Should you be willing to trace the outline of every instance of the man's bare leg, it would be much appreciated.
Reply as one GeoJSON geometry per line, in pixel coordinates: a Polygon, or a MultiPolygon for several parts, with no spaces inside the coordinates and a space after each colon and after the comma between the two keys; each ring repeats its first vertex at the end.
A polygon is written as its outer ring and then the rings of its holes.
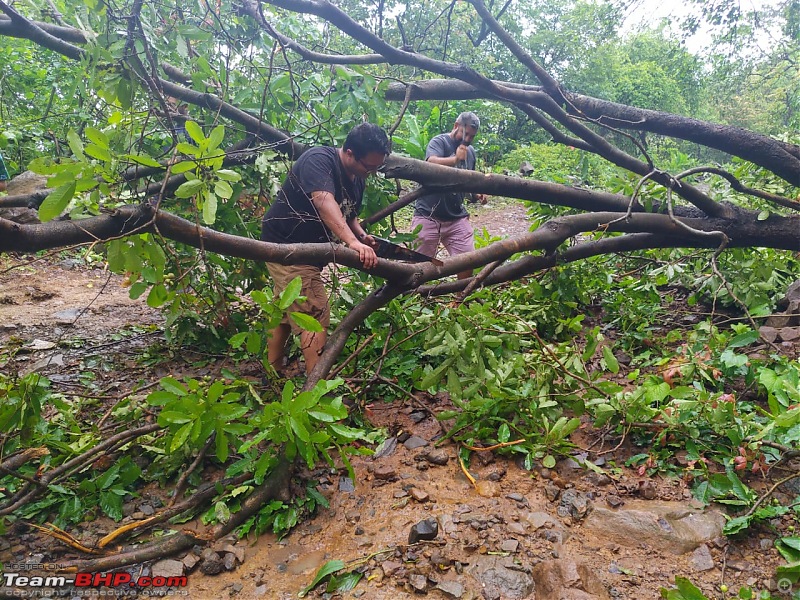
{"type": "Polygon", "coordinates": [[[301,348],[305,359],[306,369],[306,375],[310,374],[317,362],[327,340],[327,331],[317,332],[304,331],[300,334],[301,348]]]}
{"type": "Polygon", "coordinates": [[[283,367],[283,361],[285,354],[285,347],[289,336],[291,332],[290,326],[286,323],[282,323],[271,331],[268,340],[268,362],[279,372],[283,367]]]}

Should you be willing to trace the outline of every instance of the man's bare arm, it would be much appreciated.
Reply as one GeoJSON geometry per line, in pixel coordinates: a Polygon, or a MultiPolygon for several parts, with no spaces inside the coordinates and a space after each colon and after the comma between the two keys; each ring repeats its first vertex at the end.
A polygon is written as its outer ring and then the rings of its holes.
{"type": "Polygon", "coordinates": [[[330,192],[322,191],[317,191],[311,193],[311,199],[323,222],[336,236],[350,248],[358,252],[361,261],[365,268],[373,268],[377,263],[377,257],[374,251],[370,246],[359,241],[355,232],[347,223],[335,198],[330,192]]]}

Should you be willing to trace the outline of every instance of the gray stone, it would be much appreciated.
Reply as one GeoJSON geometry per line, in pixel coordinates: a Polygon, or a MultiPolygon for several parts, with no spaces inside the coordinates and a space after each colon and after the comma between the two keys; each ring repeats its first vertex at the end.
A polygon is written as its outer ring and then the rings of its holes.
{"type": "Polygon", "coordinates": [[[188,553],[182,560],[183,565],[187,571],[191,571],[200,561],[199,557],[193,553],[188,553]]]}
{"type": "Polygon", "coordinates": [[[562,492],[557,510],[558,514],[563,517],[569,516],[577,520],[583,519],[590,510],[590,505],[586,495],[574,489],[568,489],[562,492]]]}
{"type": "Polygon", "coordinates": [[[408,542],[410,544],[414,544],[422,540],[434,540],[438,535],[439,530],[438,521],[434,518],[428,518],[416,523],[411,529],[409,533],[408,542]]]}
{"type": "Polygon", "coordinates": [[[557,500],[561,493],[561,489],[557,485],[552,482],[548,481],[544,486],[545,494],[547,498],[551,503],[557,500]]]}
{"type": "Polygon", "coordinates": [[[373,455],[373,459],[376,460],[383,457],[392,455],[395,451],[397,446],[397,438],[391,437],[392,438],[387,438],[384,442],[380,444],[373,455]]]}
{"type": "Polygon", "coordinates": [[[782,341],[787,342],[794,341],[800,338],[800,327],[784,327],[779,330],[779,334],[782,341]]]}
{"type": "Polygon", "coordinates": [[[413,574],[409,576],[409,583],[414,590],[418,593],[424,593],[427,588],[427,579],[424,575],[418,574],[413,574]]]}
{"type": "Polygon", "coordinates": [[[184,563],[181,561],[169,559],[165,559],[157,562],[152,565],[152,573],[154,577],[158,576],[165,577],[181,577],[184,573],[184,563]]]}
{"type": "Polygon", "coordinates": [[[507,524],[507,528],[510,533],[520,535],[525,535],[525,528],[523,524],[519,522],[513,522],[513,521],[507,524]]]}
{"type": "Polygon", "coordinates": [[[416,435],[413,435],[407,439],[403,444],[408,450],[413,450],[428,445],[428,441],[416,435]]]}
{"type": "Polygon", "coordinates": [[[355,487],[353,481],[348,477],[342,476],[339,480],[339,491],[346,493],[351,493],[355,491],[355,487]]]}
{"type": "Polygon", "coordinates": [[[387,560],[380,564],[383,571],[385,577],[389,577],[395,574],[399,570],[403,567],[403,564],[399,562],[387,560]]]}
{"type": "Polygon", "coordinates": [[[776,341],[778,337],[779,329],[765,325],[759,328],[759,334],[766,342],[771,343],[776,341]]]}
{"type": "Polygon", "coordinates": [[[691,551],[703,544],[709,543],[722,534],[722,529],[726,521],[723,515],[715,510],[702,511],[690,508],[679,502],[651,502],[636,500],[629,500],[625,507],[614,510],[596,506],[583,525],[586,529],[624,545],[631,547],[638,547],[644,539],[652,546],[676,554],[683,554],[691,551]]]}
{"type": "Polygon", "coordinates": [[[700,546],[692,553],[690,561],[692,566],[695,571],[707,571],[713,569],[715,565],[713,558],[707,545],[704,544],[700,546]]]}
{"type": "Polygon", "coordinates": [[[612,480],[607,474],[590,471],[584,478],[586,482],[592,485],[599,487],[606,486],[610,484],[612,480]]]}
{"type": "Polygon", "coordinates": [[[151,516],[155,513],[155,509],[149,504],[140,504],[139,509],[143,514],[147,516],[151,516]]]}
{"type": "Polygon", "coordinates": [[[226,571],[232,571],[236,568],[237,564],[236,556],[231,553],[225,553],[223,559],[223,565],[226,571]]]}
{"type": "Polygon", "coordinates": [[[64,325],[72,325],[84,311],[84,308],[77,307],[58,312],[52,315],[53,319],[59,324],[64,325]]]}
{"type": "MultiPolygon", "coordinates": [[[[500,556],[479,555],[472,560],[469,572],[480,584],[485,598],[502,598],[510,600],[519,600],[530,597],[534,590],[534,580],[528,573],[508,568],[500,556]]],[[[546,599],[551,596],[541,596],[546,599]]]]}
{"type": "Polygon", "coordinates": [[[56,347],[56,343],[48,340],[34,339],[30,343],[25,345],[24,348],[25,350],[34,351],[48,350],[56,347]]]}
{"type": "Polygon", "coordinates": [[[221,550],[224,552],[229,553],[234,555],[239,563],[243,563],[245,559],[245,549],[241,546],[230,544],[226,544],[221,550]]]}
{"type": "Polygon", "coordinates": [[[464,586],[460,583],[456,581],[442,581],[437,584],[436,589],[440,590],[447,596],[454,598],[461,598],[464,594],[465,590],[464,586]]]}
{"type": "Polygon", "coordinates": [[[41,175],[27,169],[7,182],[7,190],[8,195],[23,195],[32,193],[38,190],[42,190],[47,189],[47,176],[41,175]]]}
{"type": "Polygon", "coordinates": [[[549,523],[555,526],[556,522],[548,513],[536,511],[538,512],[532,512],[527,514],[526,519],[534,529],[538,529],[544,526],[549,523]]]}
{"type": "Polygon", "coordinates": [[[216,552],[208,550],[210,551],[204,551],[202,561],[199,568],[202,573],[206,575],[216,575],[222,572],[225,568],[221,557],[216,552]]]}
{"type": "Polygon", "coordinates": [[[447,452],[443,449],[434,449],[423,456],[429,462],[433,464],[443,466],[447,464],[449,460],[449,456],[447,452]]]}
{"type": "Polygon", "coordinates": [[[428,493],[420,489],[416,488],[410,488],[409,492],[412,498],[418,502],[422,503],[427,502],[431,499],[428,493]]]}
{"type": "Polygon", "coordinates": [[[392,480],[397,478],[397,473],[395,468],[389,465],[379,465],[373,470],[373,474],[375,479],[382,480],[392,480]]]}
{"type": "Polygon", "coordinates": [[[509,539],[502,542],[501,547],[501,551],[511,553],[516,553],[519,547],[519,542],[514,539],[509,539]]]}
{"type": "Polygon", "coordinates": [[[792,316],[784,314],[773,314],[765,321],[765,326],[778,329],[789,326],[792,321],[792,316]]]}
{"type": "Polygon", "coordinates": [[[537,598],[556,598],[560,600],[611,600],[602,583],[592,571],[588,565],[576,563],[567,559],[547,560],[536,565],[532,570],[532,575],[535,586],[537,598]]]}

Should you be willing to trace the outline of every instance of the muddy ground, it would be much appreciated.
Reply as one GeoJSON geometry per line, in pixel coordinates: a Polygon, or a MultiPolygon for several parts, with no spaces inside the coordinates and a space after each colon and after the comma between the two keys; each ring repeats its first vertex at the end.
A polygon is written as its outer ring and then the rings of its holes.
{"type": "MultiPolygon", "coordinates": [[[[173,557],[188,577],[188,587],[173,592],[198,600],[229,598],[295,599],[324,562],[340,558],[364,573],[356,589],[327,597],[387,599],[427,596],[434,598],[538,598],[655,598],[679,576],[689,577],[711,598],[728,597],[721,590],[746,585],[776,589],[775,568],[782,563],[773,541],[793,528],[794,518],[778,519],[733,541],[712,532],[697,543],[679,547],[647,529],[603,528],[612,513],[636,508],[656,529],[669,530],[674,517],[702,515],[714,523],[717,513],[698,510],[683,479],[649,478],[623,466],[628,457],[644,450],[613,440],[602,441],[587,423],[573,438],[578,448],[592,447],[593,453],[580,455],[602,466],[617,465],[611,477],[581,468],[572,460],[562,460],[555,470],[526,471],[512,460],[474,452],[470,470],[478,482],[472,485],[459,465],[454,444],[437,442],[444,430],[433,415],[448,406],[446,398],[420,397],[392,402],[375,397],[365,408],[365,418],[391,435],[380,456],[354,459],[355,477],[352,481],[344,469],[319,469],[315,474],[330,505],[279,541],[273,536],[224,540],[214,546],[223,565],[217,576],[200,572],[204,549],[173,557]],[[409,544],[413,527],[430,518],[437,535],[409,544]]],[[[168,371],[179,377],[192,372],[186,355],[151,370],[142,360],[162,335],[163,317],[140,300],[131,300],[120,278],[108,274],[100,263],[89,265],[74,254],[30,263],[28,257],[3,257],[0,266],[0,342],[3,350],[18,349],[14,359],[1,365],[6,372],[35,370],[45,373],[62,393],[80,393],[90,385],[106,403],[154,382],[168,371]]],[[[0,560],[6,562],[74,557],[74,553],[36,532],[13,530],[0,540],[0,560]]],[[[526,217],[523,208],[490,203],[472,218],[476,226],[501,237],[526,229],[526,217]]],[[[127,521],[145,517],[166,500],[168,491],[152,487],[126,503],[127,521]]],[[[118,525],[100,518],[70,532],[89,544],[118,525]]],[[[138,565],[133,573],[153,573],[153,564],[138,565]]],[[[181,526],[200,533],[204,526],[193,521],[181,526]]],[[[764,491],[770,482],[755,482],[753,488],[764,491]]],[[[310,596],[323,597],[323,585],[310,596]]],[[[154,569],[176,568],[175,562],[154,569]]]]}

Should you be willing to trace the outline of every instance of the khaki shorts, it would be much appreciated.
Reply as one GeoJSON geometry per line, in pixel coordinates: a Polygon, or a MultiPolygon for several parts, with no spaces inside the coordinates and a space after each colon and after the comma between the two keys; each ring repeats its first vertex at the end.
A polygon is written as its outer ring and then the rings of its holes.
{"type": "MultiPolygon", "coordinates": [[[[306,301],[296,301],[288,308],[287,312],[298,312],[312,316],[319,321],[323,328],[327,329],[330,324],[330,308],[327,291],[321,277],[321,268],[311,265],[283,265],[275,263],[265,263],[274,282],[274,292],[277,297],[295,277],[301,277],[302,283],[301,295],[306,296],[306,301]]],[[[290,325],[293,333],[300,334],[303,330],[287,314],[282,322],[290,325]]]]}

